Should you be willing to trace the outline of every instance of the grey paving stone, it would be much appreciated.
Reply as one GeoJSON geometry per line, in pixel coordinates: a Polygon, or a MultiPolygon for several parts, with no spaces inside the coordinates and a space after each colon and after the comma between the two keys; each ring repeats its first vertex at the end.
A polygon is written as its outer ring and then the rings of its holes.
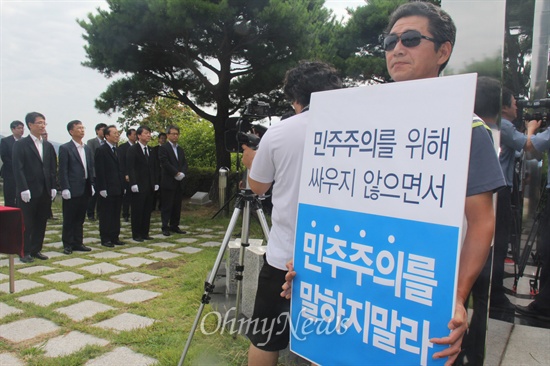
{"type": "Polygon", "coordinates": [[[213,232],[213,229],[207,228],[198,228],[194,230],[195,232],[200,233],[209,233],[213,232]]]}
{"type": "Polygon", "coordinates": [[[130,254],[137,254],[146,253],[151,251],[154,249],[143,247],[129,247],[131,248],[126,248],[119,251],[130,254]]]}
{"type": "Polygon", "coordinates": [[[109,291],[117,289],[123,287],[123,285],[108,281],[101,280],[97,279],[99,280],[95,280],[79,284],[73,285],[72,284],[71,288],[81,289],[79,290],[95,293],[100,293],[109,291]]]}
{"type": "Polygon", "coordinates": [[[60,328],[56,324],[48,320],[39,318],[29,318],[1,325],[0,326],[0,337],[8,340],[8,341],[16,343],[32,339],[58,330],[60,328]]]}
{"type": "Polygon", "coordinates": [[[4,274],[0,274],[0,281],[4,281],[9,279],[9,276],[4,274]]]}
{"type": "Polygon", "coordinates": [[[129,313],[124,313],[109,319],[105,320],[101,322],[94,324],[94,326],[105,329],[111,329],[117,331],[127,331],[147,327],[153,324],[155,320],[150,318],[145,317],[129,313]]]}
{"type": "MultiPolygon", "coordinates": [[[[99,231],[100,230],[87,230],[86,235],[89,236],[98,236],[100,234],[99,231]]],[[[96,239],[95,237],[94,239],[96,239]]]]}
{"type": "Polygon", "coordinates": [[[55,262],[54,264],[70,267],[72,267],[79,266],[84,264],[93,263],[93,261],[91,260],[79,258],[70,258],[72,259],[62,260],[64,261],[55,262]]]}
{"type": "Polygon", "coordinates": [[[66,255],[61,252],[55,251],[56,252],[52,251],[44,252],[44,251],[41,253],[49,257],[50,259],[53,258],[61,256],[65,256],[66,255]]]}
{"type": "Polygon", "coordinates": [[[176,242],[183,243],[193,243],[199,240],[195,238],[183,238],[175,240],[176,242]]]}
{"type": "Polygon", "coordinates": [[[109,341],[76,331],[72,331],[72,332],[50,339],[41,347],[45,352],[45,357],[60,357],[69,355],[78,351],[89,345],[106,346],[110,342],[109,341]]]}
{"type": "Polygon", "coordinates": [[[47,271],[57,269],[52,267],[47,266],[43,266],[39,265],[40,266],[25,267],[27,268],[18,269],[18,272],[25,274],[30,274],[47,271]]]}
{"type": "Polygon", "coordinates": [[[106,251],[105,252],[101,252],[94,254],[92,254],[89,256],[97,259],[110,259],[124,257],[128,255],[126,254],[110,251],[106,251]]]}
{"type": "Polygon", "coordinates": [[[154,243],[149,245],[152,246],[162,248],[169,248],[174,247],[177,245],[175,244],[163,242],[158,242],[160,243],[154,243]]]}
{"type": "Polygon", "coordinates": [[[550,365],[550,354],[548,351],[548,346],[550,343],[550,331],[547,329],[515,324],[507,344],[505,352],[500,365],[504,366],[529,365],[550,365]]]}
{"type": "Polygon", "coordinates": [[[0,259],[2,258],[6,258],[9,256],[6,254],[0,254],[0,259]]]}
{"type": "Polygon", "coordinates": [[[97,358],[88,361],[84,366],[104,366],[121,365],[144,366],[148,366],[156,364],[157,360],[153,358],[137,353],[126,347],[117,347],[112,351],[105,354],[97,358]]]}
{"type": "Polygon", "coordinates": [[[157,239],[166,238],[162,233],[158,234],[149,235],[153,238],[157,239]]]}
{"type": "Polygon", "coordinates": [[[37,293],[30,295],[23,296],[18,298],[19,301],[26,303],[33,303],[40,306],[48,306],[54,303],[78,298],[76,296],[65,293],[64,292],[52,289],[52,290],[45,291],[37,293]]]}
{"type": "MultiPolygon", "coordinates": [[[[30,289],[44,286],[45,285],[29,280],[15,280],[14,283],[15,289],[15,293],[19,293],[30,289]]],[[[9,293],[9,282],[4,283],[0,284],[0,292],[9,293]]]]}
{"type": "Polygon", "coordinates": [[[52,282],[70,282],[82,279],[84,278],[84,276],[73,272],[67,271],[62,271],[64,272],[53,273],[48,275],[40,276],[43,278],[52,282]]]}
{"type": "Polygon", "coordinates": [[[217,247],[221,246],[221,242],[220,242],[211,241],[207,242],[200,244],[200,246],[207,247],[217,247]]]}
{"type": "Polygon", "coordinates": [[[155,263],[156,261],[140,257],[135,257],[133,258],[129,258],[118,261],[117,262],[117,263],[128,266],[133,267],[138,267],[144,264],[148,264],[155,263]]]}
{"type": "Polygon", "coordinates": [[[16,357],[16,355],[9,353],[0,353],[0,365],[9,366],[25,366],[25,364],[23,361],[16,357]]]}
{"type": "Polygon", "coordinates": [[[129,273],[121,274],[119,275],[111,276],[111,279],[113,279],[126,283],[133,284],[146,282],[160,277],[154,276],[143,273],[137,272],[131,272],[129,273]]]}
{"type": "Polygon", "coordinates": [[[171,259],[179,256],[181,255],[165,251],[160,251],[162,252],[156,252],[148,254],[149,256],[160,259],[171,259]]]}
{"type": "Polygon", "coordinates": [[[207,234],[200,234],[195,236],[197,236],[197,237],[209,239],[217,237],[215,236],[217,235],[207,234]]]}
{"type": "Polygon", "coordinates": [[[191,254],[197,253],[203,250],[199,248],[190,247],[189,246],[185,247],[176,249],[176,251],[184,253],[191,254]]]}
{"type": "MultiPolygon", "coordinates": [[[[9,258],[4,259],[0,260],[0,267],[8,267],[9,265],[9,258]]],[[[24,264],[25,263],[21,262],[17,256],[14,256],[14,264],[17,266],[23,266],[24,264]]]]}
{"type": "Polygon", "coordinates": [[[94,237],[88,237],[83,239],[83,244],[87,244],[96,243],[100,242],[100,238],[94,237]]]}
{"type": "MultiPolygon", "coordinates": [[[[23,310],[16,308],[0,302],[0,319],[7,316],[12,314],[16,314],[23,313],[23,310]]],[[[1,362],[0,364],[1,366],[1,362]]]]}
{"type": "Polygon", "coordinates": [[[61,242],[55,242],[51,243],[47,243],[43,244],[43,246],[55,248],[63,248],[63,243],[61,242]]]}
{"type": "Polygon", "coordinates": [[[107,296],[108,298],[124,303],[128,304],[138,302],[143,302],[159,296],[162,293],[155,292],[139,289],[133,289],[118,293],[107,296]]]}
{"type": "Polygon", "coordinates": [[[62,233],[58,230],[46,230],[45,233],[45,235],[57,235],[62,233]]]}
{"type": "Polygon", "coordinates": [[[113,307],[97,302],[89,300],[86,300],[69,306],[56,309],[55,311],[61,314],[67,315],[70,318],[75,321],[80,321],[87,318],[94,316],[96,314],[114,309],[113,307]]]}
{"type": "Polygon", "coordinates": [[[95,264],[90,266],[82,267],[81,269],[89,272],[93,274],[97,274],[100,275],[119,271],[125,269],[125,268],[114,265],[113,264],[107,263],[102,262],[102,263],[95,264]]]}

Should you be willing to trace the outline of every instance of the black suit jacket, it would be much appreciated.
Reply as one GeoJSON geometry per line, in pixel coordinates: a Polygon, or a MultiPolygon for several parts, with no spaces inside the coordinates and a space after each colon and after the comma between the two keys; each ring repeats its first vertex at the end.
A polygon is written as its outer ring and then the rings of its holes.
{"type": "Polygon", "coordinates": [[[178,186],[183,187],[183,180],[179,182],[174,178],[179,171],[187,174],[188,165],[183,149],[178,145],[177,149],[178,153],[178,158],[174,153],[172,146],[170,142],[167,142],[159,147],[158,153],[160,162],[161,170],[160,187],[163,189],[175,190],[178,186]]]}
{"type": "Polygon", "coordinates": [[[43,140],[43,159],[41,159],[38,151],[30,135],[13,144],[13,153],[12,158],[17,194],[19,197],[21,192],[28,190],[31,192],[31,197],[39,197],[43,194],[45,189],[49,196],[50,190],[56,188],[56,174],[57,160],[55,151],[53,145],[47,141],[43,140]]]}
{"type": "Polygon", "coordinates": [[[86,188],[92,186],[94,173],[92,154],[91,150],[88,146],[84,145],[86,161],[87,179],[85,176],[85,170],[80,156],[74,142],[72,140],[59,147],[59,173],[61,190],[68,189],[71,193],[71,198],[82,196],[86,191],[86,188]]]}
{"type": "Polygon", "coordinates": [[[158,184],[158,178],[156,158],[149,147],[147,147],[149,156],[147,159],[140,144],[137,143],[128,148],[126,156],[126,161],[127,173],[129,177],[129,183],[130,187],[137,184],[140,192],[145,192],[148,190],[154,190],[154,186],[158,184]]]}
{"type": "Polygon", "coordinates": [[[95,156],[95,172],[96,176],[95,181],[95,186],[98,193],[103,190],[106,190],[108,195],[115,196],[119,196],[123,194],[123,188],[124,176],[121,169],[118,156],[117,158],[108,143],[105,143],[98,148],[97,148],[95,156]]]}
{"type": "Polygon", "coordinates": [[[0,157],[3,164],[0,170],[1,176],[5,179],[9,179],[14,180],[12,160],[12,154],[13,146],[16,141],[13,135],[4,138],[0,140],[0,157]]]}

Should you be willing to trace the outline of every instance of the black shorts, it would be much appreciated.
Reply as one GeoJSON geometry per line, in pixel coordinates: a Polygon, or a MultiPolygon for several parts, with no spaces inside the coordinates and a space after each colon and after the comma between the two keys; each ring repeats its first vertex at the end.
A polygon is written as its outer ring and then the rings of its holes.
{"type": "Polygon", "coordinates": [[[289,320],[290,301],[280,296],[287,271],[280,270],[271,266],[265,261],[259,275],[258,286],[255,302],[253,315],[248,324],[246,332],[247,336],[255,347],[265,351],[279,351],[285,349],[289,344],[290,324],[289,320]]]}

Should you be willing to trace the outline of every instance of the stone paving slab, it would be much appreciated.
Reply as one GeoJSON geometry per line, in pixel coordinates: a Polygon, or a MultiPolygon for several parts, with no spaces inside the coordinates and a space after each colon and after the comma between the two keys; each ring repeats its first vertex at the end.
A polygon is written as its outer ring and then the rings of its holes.
{"type": "Polygon", "coordinates": [[[166,251],[159,251],[161,252],[156,252],[149,254],[148,255],[155,258],[162,259],[171,259],[179,256],[181,255],[173,253],[166,251]]]}
{"type": "Polygon", "coordinates": [[[200,233],[209,233],[213,232],[213,229],[207,228],[197,228],[196,227],[195,232],[200,233]]]}
{"type": "Polygon", "coordinates": [[[43,252],[41,253],[49,257],[50,259],[66,255],[61,252],[55,251],[50,251],[46,252],[43,252]]]}
{"type": "Polygon", "coordinates": [[[143,247],[129,247],[131,248],[126,248],[119,251],[130,254],[137,254],[146,253],[151,251],[154,249],[143,247]]]}
{"type": "Polygon", "coordinates": [[[83,244],[93,244],[100,243],[100,238],[96,237],[88,237],[83,239],[83,244]]]}
{"type": "Polygon", "coordinates": [[[177,239],[176,242],[183,243],[193,243],[199,240],[195,238],[180,238],[182,239],[177,239]]]}
{"type": "Polygon", "coordinates": [[[104,251],[106,252],[101,252],[94,254],[92,254],[89,256],[97,259],[110,259],[123,257],[127,256],[127,254],[109,251],[104,251]]]}
{"type": "Polygon", "coordinates": [[[27,268],[18,269],[18,272],[25,274],[30,274],[47,271],[56,269],[57,268],[47,266],[37,265],[39,266],[25,267],[27,268]]]}
{"type": "Polygon", "coordinates": [[[11,342],[16,343],[32,339],[58,330],[60,328],[56,324],[48,320],[39,318],[30,318],[21,320],[9,323],[0,326],[0,337],[6,339],[11,342]]]}
{"type": "Polygon", "coordinates": [[[48,306],[54,303],[61,302],[68,300],[76,299],[77,297],[73,295],[65,293],[64,292],[52,289],[52,290],[45,291],[37,293],[30,295],[23,296],[18,298],[19,301],[26,303],[32,303],[36,305],[43,306],[48,306]]]}
{"type": "Polygon", "coordinates": [[[139,289],[133,289],[107,296],[107,298],[115,300],[127,304],[139,302],[143,302],[159,296],[161,295],[161,293],[155,292],[139,289]]]}
{"type": "Polygon", "coordinates": [[[55,311],[61,314],[67,315],[70,318],[75,321],[80,321],[87,318],[91,317],[99,313],[115,309],[114,307],[90,300],[86,300],[69,306],[56,309],[55,311]]]}
{"type": "Polygon", "coordinates": [[[69,332],[70,333],[53,338],[49,340],[41,347],[45,352],[45,357],[60,357],[69,355],[78,351],[89,345],[105,346],[109,344],[109,341],[76,331],[69,332]]]}
{"type": "Polygon", "coordinates": [[[196,235],[196,237],[209,239],[217,237],[217,235],[207,234],[199,234],[201,235],[196,235]]]}
{"type": "MultiPolygon", "coordinates": [[[[60,233],[59,230],[46,230],[45,233],[45,235],[58,235],[60,233]]],[[[50,228],[52,228],[52,226],[47,226],[50,228]]]]}
{"type": "Polygon", "coordinates": [[[149,245],[152,246],[162,248],[170,248],[176,246],[176,244],[168,243],[164,242],[160,242],[158,243],[154,243],[149,245]]]}
{"type": "MultiPolygon", "coordinates": [[[[15,293],[19,293],[30,289],[39,287],[43,287],[44,285],[34,281],[28,280],[23,280],[25,279],[21,280],[18,280],[14,281],[15,291],[15,293]]],[[[9,282],[5,283],[0,284],[0,292],[10,293],[9,292],[9,282]]]]}
{"type": "MultiPolygon", "coordinates": [[[[23,310],[8,305],[0,302],[0,319],[7,316],[12,314],[16,314],[23,313],[23,310]]],[[[0,363],[1,366],[3,364],[1,363],[0,363]]]]}
{"type": "Polygon", "coordinates": [[[6,353],[0,353],[0,365],[11,366],[25,366],[25,363],[21,360],[17,358],[14,354],[6,353]]]}
{"type": "Polygon", "coordinates": [[[61,242],[54,242],[52,243],[46,243],[42,245],[46,247],[59,248],[63,248],[63,243],[61,242]]]}
{"type": "Polygon", "coordinates": [[[157,239],[166,238],[166,236],[165,236],[161,233],[162,234],[158,234],[150,235],[151,237],[157,239]]]}
{"type": "MultiPolygon", "coordinates": [[[[86,233],[87,236],[95,236],[100,234],[99,231],[100,230],[88,230],[86,233]]],[[[99,239],[94,237],[93,239],[95,239],[99,240],[99,239]]]]}
{"type": "Polygon", "coordinates": [[[147,327],[153,324],[155,320],[150,318],[145,317],[129,313],[124,313],[109,319],[105,320],[101,322],[94,324],[94,326],[105,329],[110,329],[116,331],[127,331],[147,327]]]}
{"type": "Polygon", "coordinates": [[[156,364],[157,360],[153,358],[137,353],[126,347],[117,347],[112,351],[105,354],[97,358],[88,361],[84,366],[106,366],[121,365],[144,366],[148,366],[156,364]]]}
{"type": "MultiPolygon", "coordinates": [[[[0,260],[0,267],[8,267],[9,265],[9,258],[5,259],[0,260]]],[[[14,256],[14,263],[16,266],[20,266],[24,265],[24,263],[20,261],[18,257],[16,256],[14,256]]]]}
{"type": "Polygon", "coordinates": [[[189,247],[185,247],[176,249],[176,251],[184,253],[191,254],[197,253],[203,250],[203,249],[191,247],[187,246],[189,247]]]}
{"type": "Polygon", "coordinates": [[[138,267],[142,265],[147,264],[155,263],[156,261],[140,257],[135,257],[133,258],[129,258],[118,261],[117,262],[117,263],[128,266],[133,267],[138,267]]]}
{"type": "Polygon", "coordinates": [[[81,269],[89,272],[93,274],[97,274],[100,275],[119,271],[125,269],[124,267],[120,267],[109,263],[105,263],[103,262],[101,263],[95,264],[90,266],[82,267],[81,269]]]}
{"type": "Polygon", "coordinates": [[[41,276],[41,278],[43,278],[49,281],[54,282],[71,282],[85,278],[83,277],[85,276],[72,272],[68,271],[64,271],[62,272],[52,273],[52,274],[41,276]]]}
{"type": "Polygon", "coordinates": [[[0,281],[4,281],[9,279],[9,276],[4,274],[1,274],[0,272],[0,281]]]}
{"type": "Polygon", "coordinates": [[[550,356],[548,350],[548,346],[550,343],[550,331],[547,329],[515,324],[507,344],[501,366],[532,365],[550,365],[550,356]]]}
{"type": "Polygon", "coordinates": [[[221,242],[210,241],[200,244],[200,246],[207,247],[217,247],[221,246],[222,243],[221,242]]]}
{"type": "Polygon", "coordinates": [[[97,279],[99,280],[95,280],[71,286],[71,288],[75,288],[84,291],[95,293],[99,293],[106,292],[117,289],[123,287],[123,285],[108,281],[101,280],[97,279]]]}
{"type": "Polygon", "coordinates": [[[129,272],[131,273],[126,273],[118,275],[112,276],[110,277],[113,279],[126,283],[133,284],[146,282],[160,277],[154,276],[143,273],[137,272],[129,272]]]}
{"type": "Polygon", "coordinates": [[[91,260],[79,258],[70,258],[72,259],[62,260],[64,261],[55,262],[54,264],[70,267],[72,267],[79,266],[84,264],[93,263],[93,261],[91,260]]]}

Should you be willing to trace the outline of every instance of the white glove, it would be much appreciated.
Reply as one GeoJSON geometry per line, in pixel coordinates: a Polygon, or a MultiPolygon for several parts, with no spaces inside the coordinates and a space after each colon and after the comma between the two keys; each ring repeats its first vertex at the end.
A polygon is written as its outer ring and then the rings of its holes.
{"type": "Polygon", "coordinates": [[[178,181],[181,181],[185,176],[185,174],[181,172],[178,172],[176,176],[175,175],[175,179],[178,181]]]}
{"type": "Polygon", "coordinates": [[[99,193],[101,197],[106,198],[107,196],[107,191],[105,190],[100,191],[99,193]]]}
{"type": "Polygon", "coordinates": [[[155,192],[159,190],[159,185],[154,185],[154,190],[155,192]]]}
{"type": "Polygon", "coordinates": [[[57,194],[57,190],[55,189],[51,189],[51,200],[53,201],[55,198],[57,194]]]}
{"type": "Polygon", "coordinates": [[[71,199],[71,195],[70,190],[66,189],[65,188],[62,192],[62,198],[66,200],[70,200],[71,199]]]}
{"type": "Polygon", "coordinates": [[[93,184],[91,187],[91,196],[94,196],[95,194],[95,190],[93,184]]]}
{"type": "Polygon", "coordinates": [[[26,203],[28,203],[31,199],[31,194],[30,190],[26,190],[22,192],[21,193],[21,200],[26,203]]]}
{"type": "Polygon", "coordinates": [[[131,191],[134,193],[139,193],[139,189],[137,185],[132,185],[131,187],[131,191]]]}

